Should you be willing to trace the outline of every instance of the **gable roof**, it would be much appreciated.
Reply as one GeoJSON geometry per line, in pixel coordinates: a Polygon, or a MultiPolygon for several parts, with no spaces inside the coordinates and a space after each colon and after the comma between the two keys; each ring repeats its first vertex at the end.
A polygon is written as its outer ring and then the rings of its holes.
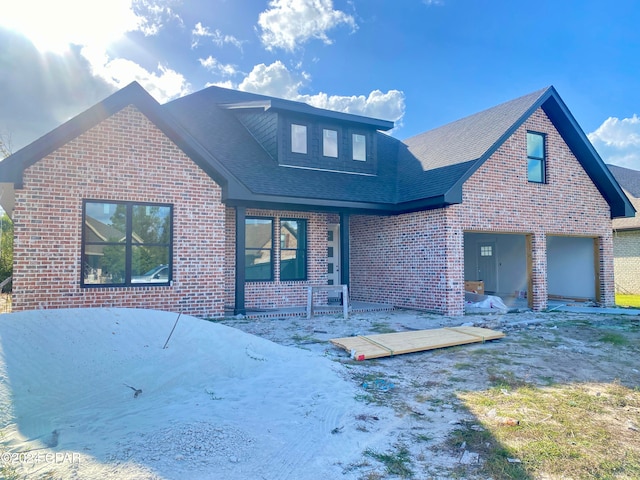
{"type": "Polygon", "coordinates": [[[613,217],[634,215],[633,207],[553,87],[543,89],[408,139],[404,143],[379,131],[392,128],[392,122],[321,109],[297,102],[216,87],[210,87],[160,106],[139,84],[134,82],[17,152],[0,163],[0,182],[11,182],[21,187],[23,170],[127,105],[134,105],[222,187],[226,204],[275,208],[337,210],[391,214],[440,207],[462,202],[462,185],[537,108],[544,110],[610,206],[613,217]],[[234,112],[253,109],[270,110],[333,120],[363,127],[375,132],[377,147],[377,175],[305,169],[280,166],[242,124],[234,112]]]}

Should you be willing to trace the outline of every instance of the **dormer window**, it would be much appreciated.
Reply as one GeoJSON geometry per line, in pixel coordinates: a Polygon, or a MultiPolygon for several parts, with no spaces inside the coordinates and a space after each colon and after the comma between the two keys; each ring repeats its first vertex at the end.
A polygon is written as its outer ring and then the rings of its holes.
{"type": "Polygon", "coordinates": [[[323,129],[323,156],[327,157],[338,158],[338,132],[335,130],[327,129],[323,129]]]}
{"type": "Polygon", "coordinates": [[[366,161],[366,136],[361,134],[352,134],[352,156],[353,160],[362,161],[366,161]]]}
{"type": "Polygon", "coordinates": [[[307,128],[305,125],[295,124],[291,124],[291,149],[292,153],[307,154],[307,128]]]}

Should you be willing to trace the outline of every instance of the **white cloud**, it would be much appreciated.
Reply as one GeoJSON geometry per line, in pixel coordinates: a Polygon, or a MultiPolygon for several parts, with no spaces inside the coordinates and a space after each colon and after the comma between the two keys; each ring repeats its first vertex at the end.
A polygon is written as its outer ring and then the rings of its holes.
{"type": "Polygon", "coordinates": [[[593,132],[588,134],[590,140],[605,162],[621,166],[640,170],[640,118],[635,114],[630,118],[626,118],[620,119],[616,117],[611,117],[604,121],[602,125],[593,132]]]}
{"type": "Polygon", "coordinates": [[[261,40],[268,50],[279,48],[289,51],[293,51],[301,44],[311,39],[318,39],[330,45],[333,41],[327,36],[327,32],[341,24],[346,24],[353,30],[358,29],[353,17],[339,10],[334,10],[332,0],[270,0],[269,8],[259,15],[258,25],[261,29],[261,40]]]}
{"type": "Polygon", "coordinates": [[[169,100],[189,93],[190,86],[183,75],[159,63],[155,72],[151,72],[134,62],[123,58],[110,59],[107,54],[100,50],[95,50],[85,47],[82,53],[90,61],[93,73],[117,88],[121,88],[135,80],[141,84],[158,102],[163,103],[169,100]]]}
{"type": "Polygon", "coordinates": [[[223,64],[219,62],[215,57],[210,56],[205,59],[200,58],[199,60],[200,64],[209,70],[213,72],[226,77],[230,77],[235,76],[238,72],[236,66],[229,64],[223,64]]]}
{"type": "Polygon", "coordinates": [[[199,47],[201,38],[209,38],[213,43],[219,47],[229,44],[235,46],[241,51],[243,42],[231,35],[222,34],[222,32],[217,29],[212,31],[207,27],[203,26],[202,23],[198,22],[192,31],[192,48],[199,47]]]}
{"type": "Polygon", "coordinates": [[[369,95],[349,96],[330,95],[326,93],[320,93],[313,95],[299,93],[301,89],[310,81],[309,75],[303,72],[298,75],[288,70],[282,62],[277,61],[270,65],[261,64],[254,67],[247,77],[236,87],[229,84],[223,85],[228,88],[232,88],[306,103],[321,108],[393,121],[400,127],[405,110],[405,98],[403,92],[396,90],[391,90],[386,93],[376,90],[372,91],[369,95]]]}

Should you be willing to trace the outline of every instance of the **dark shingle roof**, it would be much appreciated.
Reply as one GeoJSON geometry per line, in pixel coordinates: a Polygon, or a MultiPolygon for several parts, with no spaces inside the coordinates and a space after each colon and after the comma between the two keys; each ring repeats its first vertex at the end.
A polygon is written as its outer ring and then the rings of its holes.
{"type": "Polygon", "coordinates": [[[391,122],[319,109],[302,103],[214,87],[186,96],[161,106],[138,83],[133,83],[9,157],[0,163],[0,181],[21,184],[24,169],[127,105],[134,105],[156,125],[223,188],[223,200],[230,205],[316,209],[346,209],[383,213],[398,213],[422,209],[437,208],[462,201],[462,184],[537,108],[542,107],[612,208],[612,216],[632,216],[634,209],[553,87],[546,88],[411,138],[403,142],[380,132],[394,126],[391,122]],[[236,110],[257,109],[326,118],[375,131],[377,142],[377,175],[368,175],[279,166],[234,114],[236,110]]]}
{"type": "MultiPolygon", "coordinates": [[[[628,196],[636,211],[640,211],[640,171],[635,170],[614,165],[606,165],[613,174],[615,178],[628,196]]],[[[635,217],[621,218],[613,219],[613,227],[618,230],[633,229],[640,229],[640,216],[636,213],[635,217]]]]}

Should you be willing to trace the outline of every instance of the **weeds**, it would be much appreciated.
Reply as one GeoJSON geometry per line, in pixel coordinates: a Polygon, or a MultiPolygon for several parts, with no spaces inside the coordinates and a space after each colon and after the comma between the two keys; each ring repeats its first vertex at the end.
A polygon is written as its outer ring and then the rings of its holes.
{"type": "Polygon", "coordinates": [[[397,475],[403,478],[409,478],[413,477],[413,472],[410,467],[411,465],[411,454],[407,447],[403,445],[398,445],[395,451],[384,453],[380,453],[370,449],[365,450],[365,455],[378,461],[384,465],[388,474],[393,475],[397,475]]]}

